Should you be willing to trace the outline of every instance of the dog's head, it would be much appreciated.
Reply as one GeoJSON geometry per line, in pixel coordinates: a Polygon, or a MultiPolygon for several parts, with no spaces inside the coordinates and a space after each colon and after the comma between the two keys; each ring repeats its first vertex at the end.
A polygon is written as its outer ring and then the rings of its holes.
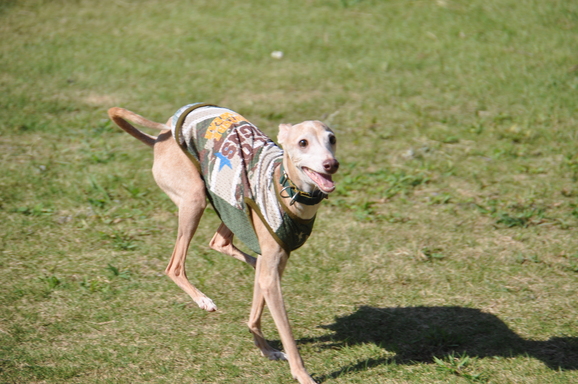
{"type": "Polygon", "coordinates": [[[336,173],[339,167],[339,163],[335,157],[336,145],[336,139],[335,135],[331,129],[320,121],[306,121],[297,125],[285,124],[281,124],[279,128],[278,141],[282,146],[298,173],[297,177],[304,183],[312,187],[312,191],[317,188],[327,194],[335,190],[335,185],[332,179],[332,175],[336,173]]]}

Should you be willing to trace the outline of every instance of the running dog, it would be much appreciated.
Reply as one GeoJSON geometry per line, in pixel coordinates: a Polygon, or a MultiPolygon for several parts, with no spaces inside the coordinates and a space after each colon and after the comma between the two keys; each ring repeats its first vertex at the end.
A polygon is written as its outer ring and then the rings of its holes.
{"type": "Polygon", "coordinates": [[[178,231],[176,243],[165,273],[205,311],[214,311],[218,308],[210,299],[188,281],[185,271],[185,260],[189,245],[209,199],[222,221],[210,243],[211,248],[245,262],[256,269],[253,299],[248,325],[256,345],[265,357],[274,360],[288,360],[293,377],[303,384],[316,383],[307,372],[293,336],[281,291],[281,278],[291,251],[301,247],[309,236],[320,204],[336,187],[331,176],[337,172],[339,164],[335,156],[336,139],[332,130],[320,121],[306,121],[297,125],[283,124],[279,126],[278,140],[283,150],[242,116],[231,110],[207,104],[199,103],[188,105],[180,109],[164,124],[154,122],[125,109],[112,107],[107,114],[121,128],[154,150],[153,176],[156,182],[178,207],[178,231]],[[267,342],[261,330],[261,318],[265,304],[268,305],[286,353],[274,349],[267,342]],[[254,257],[243,252],[233,245],[234,235],[260,256],[254,257]],[[128,122],[162,131],[157,137],[146,134],[128,122]]]}

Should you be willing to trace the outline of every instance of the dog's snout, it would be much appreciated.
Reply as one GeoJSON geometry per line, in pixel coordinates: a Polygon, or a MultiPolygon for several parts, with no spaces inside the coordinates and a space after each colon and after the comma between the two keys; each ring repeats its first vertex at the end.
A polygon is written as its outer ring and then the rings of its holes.
{"type": "Polygon", "coordinates": [[[339,167],[339,162],[335,159],[328,159],[323,162],[323,166],[325,171],[330,174],[332,174],[336,173],[339,167]]]}

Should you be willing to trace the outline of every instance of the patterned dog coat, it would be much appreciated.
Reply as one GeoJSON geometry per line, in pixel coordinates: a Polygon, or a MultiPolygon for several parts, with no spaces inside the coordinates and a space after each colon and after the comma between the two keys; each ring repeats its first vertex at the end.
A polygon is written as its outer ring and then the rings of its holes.
{"type": "Polygon", "coordinates": [[[254,210],[266,225],[277,242],[288,252],[298,248],[303,245],[311,233],[315,218],[303,220],[292,215],[281,201],[274,178],[274,170],[282,164],[283,151],[270,139],[242,116],[231,110],[210,105],[198,103],[188,105],[179,109],[172,118],[171,127],[174,137],[198,169],[205,183],[208,198],[223,222],[234,234],[253,251],[260,254],[261,252],[250,214],[250,209],[254,210]]]}

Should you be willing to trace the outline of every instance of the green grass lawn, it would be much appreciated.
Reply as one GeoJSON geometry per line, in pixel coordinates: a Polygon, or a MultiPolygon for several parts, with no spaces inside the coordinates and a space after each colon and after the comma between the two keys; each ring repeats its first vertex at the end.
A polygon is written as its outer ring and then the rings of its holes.
{"type": "MultiPolygon", "coordinates": [[[[292,256],[283,282],[292,327],[309,371],[321,383],[576,383],[578,374],[578,1],[502,0],[336,0],[306,1],[10,0],[0,4],[0,383],[293,383],[287,364],[262,359],[246,327],[252,294],[253,271],[246,265],[208,249],[208,242],[220,222],[209,208],[190,249],[188,277],[219,305],[218,313],[204,313],[164,273],[176,236],[176,207],[156,186],[150,173],[152,151],[110,123],[105,110],[119,105],[162,123],[182,105],[202,100],[237,110],[275,139],[278,124],[319,118],[336,130],[341,168],[336,178],[339,187],[321,209],[311,240],[292,256]],[[272,58],[272,51],[283,51],[283,59],[272,58]]],[[[266,312],[263,330],[274,345],[280,345],[273,321],[266,312]]]]}

